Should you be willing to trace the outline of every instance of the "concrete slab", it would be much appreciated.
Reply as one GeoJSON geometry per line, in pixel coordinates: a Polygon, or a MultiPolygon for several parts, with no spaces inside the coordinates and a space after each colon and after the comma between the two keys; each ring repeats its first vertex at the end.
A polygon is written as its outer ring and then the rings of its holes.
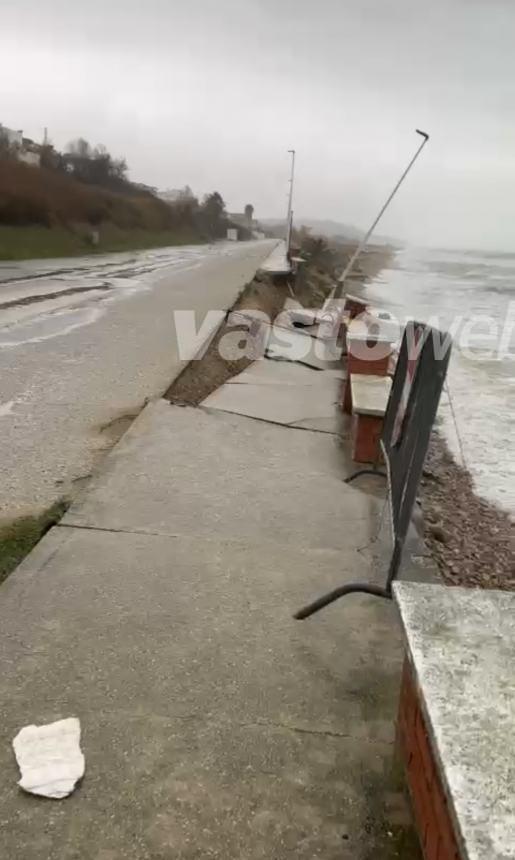
{"type": "Polygon", "coordinates": [[[1,856],[14,860],[145,860],[210,857],[222,860],[284,860],[293,856],[300,860],[387,857],[396,820],[383,805],[393,753],[392,741],[401,650],[399,639],[392,635],[393,605],[364,597],[328,611],[314,623],[294,623],[290,612],[315,591],[349,576],[370,574],[359,554],[284,544],[247,545],[240,541],[125,534],[61,527],[54,528],[2,587],[0,605],[0,705],[2,741],[0,751],[1,856]],[[25,722],[47,722],[69,714],[80,717],[87,768],[83,784],[65,804],[51,805],[23,794],[16,785],[17,769],[9,741],[25,722]]]}
{"type": "Polygon", "coordinates": [[[266,350],[266,356],[277,360],[294,361],[320,370],[341,368],[338,349],[332,349],[332,342],[314,338],[298,329],[288,329],[278,326],[274,326],[271,331],[266,350]]]}
{"type": "Polygon", "coordinates": [[[294,325],[294,328],[300,329],[303,333],[312,337],[316,338],[319,334],[319,327],[318,323],[311,325],[294,325]]]}
{"type": "Polygon", "coordinates": [[[295,330],[302,334],[323,339],[330,339],[334,337],[339,316],[336,311],[327,311],[323,308],[313,309],[306,308],[294,299],[286,298],[282,311],[274,322],[274,328],[285,328],[289,330],[295,330]]]}
{"type": "Polygon", "coordinates": [[[200,540],[209,537],[251,539],[308,547],[348,548],[350,532],[355,540],[365,539],[373,531],[381,503],[344,484],[345,471],[341,456],[338,437],[286,428],[225,413],[172,406],[165,400],[148,405],[105,461],[102,474],[92,480],[88,492],[72,505],[63,521],[70,525],[169,534],[196,534],[200,540]]]}
{"type": "Polygon", "coordinates": [[[337,397],[340,386],[339,380],[331,378],[328,385],[319,387],[309,386],[269,386],[251,384],[241,385],[223,385],[201,403],[203,407],[242,415],[288,426],[303,421],[309,428],[311,420],[323,418],[331,428],[329,432],[337,432],[338,424],[336,410],[337,397]]]}
{"type": "Polygon", "coordinates": [[[290,426],[294,428],[302,429],[342,436],[347,432],[343,421],[343,416],[336,414],[330,417],[316,417],[306,418],[299,421],[293,422],[290,426]]]}
{"type": "Polygon", "coordinates": [[[236,384],[275,385],[313,386],[320,387],[325,385],[333,387],[333,379],[342,380],[346,375],[343,369],[322,371],[293,362],[283,362],[264,359],[256,362],[244,371],[228,380],[227,385],[236,384]]]}
{"type": "Polygon", "coordinates": [[[291,312],[292,311],[303,310],[303,306],[297,299],[287,296],[284,302],[283,311],[291,312]]]}
{"type": "Polygon", "coordinates": [[[515,661],[515,594],[507,592],[405,583],[395,585],[395,595],[405,632],[409,658],[415,675],[434,754],[439,762],[450,811],[454,816],[461,842],[461,856],[467,860],[512,860],[515,856],[515,808],[514,797],[515,751],[511,740],[515,735],[514,684],[513,669],[515,661]]]}

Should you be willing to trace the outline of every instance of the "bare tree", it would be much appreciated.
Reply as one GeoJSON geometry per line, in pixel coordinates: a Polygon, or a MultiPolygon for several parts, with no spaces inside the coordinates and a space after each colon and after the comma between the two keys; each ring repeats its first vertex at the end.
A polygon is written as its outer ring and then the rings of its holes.
{"type": "Polygon", "coordinates": [[[105,145],[101,144],[93,147],[83,138],[78,138],[68,144],[66,153],[64,157],[65,169],[76,179],[86,183],[123,190],[128,184],[127,174],[128,168],[124,158],[116,159],[112,157],[105,145]]]}
{"type": "Polygon", "coordinates": [[[210,235],[214,237],[220,237],[225,234],[226,226],[225,202],[219,192],[216,191],[205,196],[199,211],[200,222],[207,230],[210,235]]]}
{"type": "Polygon", "coordinates": [[[91,158],[93,154],[92,149],[88,141],[81,137],[79,137],[68,144],[65,150],[69,153],[80,158],[91,158]]]}

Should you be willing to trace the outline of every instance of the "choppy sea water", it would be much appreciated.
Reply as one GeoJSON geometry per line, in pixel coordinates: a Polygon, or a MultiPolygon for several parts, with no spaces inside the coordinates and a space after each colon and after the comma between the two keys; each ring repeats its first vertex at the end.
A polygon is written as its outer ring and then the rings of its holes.
{"type": "Polygon", "coordinates": [[[463,451],[465,463],[472,474],[478,492],[511,513],[515,513],[515,254],[445,251],[406,248],[398,252],[388,268],[367,286],[367,298],[374,304],[385,308],[403,323],[408,316],[437,326],[453,333],[453,349],[448,377],[448,389],[456,418],[457,432],[448,398],[443,396],[439,414],[451,450],[460,463],[463,451]]]}

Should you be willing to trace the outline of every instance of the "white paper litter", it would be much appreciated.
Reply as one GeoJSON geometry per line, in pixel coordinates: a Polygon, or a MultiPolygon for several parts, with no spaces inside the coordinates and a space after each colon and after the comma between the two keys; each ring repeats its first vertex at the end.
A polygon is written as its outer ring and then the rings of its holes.
{"type": "Polygon", "coordinates": [[[85,760],[80,748],[80,721],[76,718],[67,718],[43,726],[30,725],[22,728],[13,741],[13,747],[21,774],[20,787],[30,793],[50,798],[60,799],[69,795],[85,772],[85,760]]]}

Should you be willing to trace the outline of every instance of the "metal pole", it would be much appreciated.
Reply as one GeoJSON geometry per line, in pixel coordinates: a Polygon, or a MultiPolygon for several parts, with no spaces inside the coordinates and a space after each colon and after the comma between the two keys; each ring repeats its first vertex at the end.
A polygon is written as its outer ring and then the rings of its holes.
{"type": "Polygon", "coordinates": [[[295,158],[296,153],[294,149],[288,151],[291,155],[291,171],[289,183],[290,185],[288,203],[288,207],[286,225],[286,248],[287,254],[289,254],[291,241],[292,223],[292,212],[293,190],[294,180],[295,158]]]}
{"type": "Polygon", "coordinates": [[[385,202],[368,231],[359,244],[338,281],[333,298],[337,299],[341,298],[346,277],[347,278],[358,258],[365,248],[372,234],[383,215],[420,154],[423,148],[429,139],[429,135],[421,130],[416,129],[416,133],[422,136],[423,140],[417,149],[403,173],[385,202]]]}

